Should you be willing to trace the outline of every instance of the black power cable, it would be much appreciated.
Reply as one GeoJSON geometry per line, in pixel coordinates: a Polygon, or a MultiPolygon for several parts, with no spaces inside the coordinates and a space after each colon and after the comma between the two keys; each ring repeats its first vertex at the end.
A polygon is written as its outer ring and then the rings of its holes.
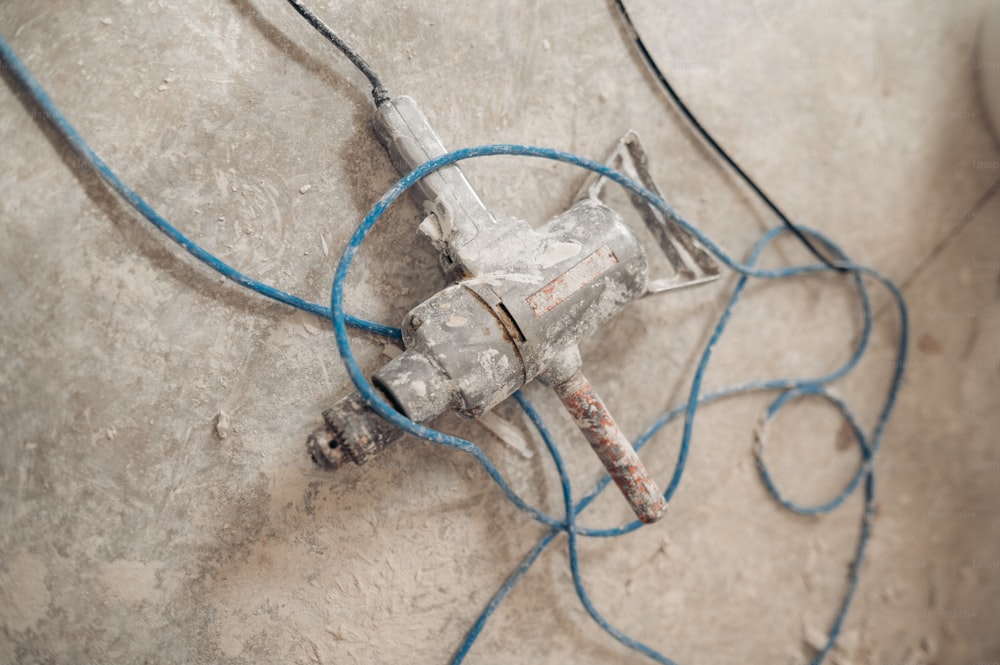
{"type": "Polygon", "coordinates": [[[376,107],[391,99],[388,91],[372,67],[356,52],[350,46],[334,33],[332,29],[315,14],[298,0],[287,0],[292,7],[308,22],[349,59],[352,64],[368,79],[372,86],[372,94],[376,107]]]}
{"type": "MultiPolygon", "coordinates": [[[[835,264],[822,254],[792,221],[735,161],[704,127],[679,96],[655,61],[638,32],[624,5],[624,0],[613,0],[626,30],[644,61],[674,104],[702,138],[721,157],[813,255],[829,267],[845,273],[847,268],[835,264]]],[[[352,64],[367,77],[372,86],[372,94],[375,104],[379,106],[390,99],[388,91],[372,67],[325,23],[299,0],[287,0],[290,5],[309,23],[349,59],[352,64]]]]}
{"type": "Polygon", "coordinates": [[[847,268],[835,264],[822,254],[792,221],[733,159],[703,126],[689,109],[669,82],[646,47],[624,5],[624,0],[613,0],[629,36],[645,62],[671,100],[706,143],[722,158],[811,253],[829,267],[841,272],[848,272],[847,268]]]}

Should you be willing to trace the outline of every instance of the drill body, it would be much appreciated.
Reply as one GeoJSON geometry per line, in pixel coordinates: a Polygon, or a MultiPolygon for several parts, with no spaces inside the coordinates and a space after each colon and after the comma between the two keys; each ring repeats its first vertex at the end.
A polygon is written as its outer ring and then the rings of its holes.
{"type": "MultiPolygon", "coordinates": [[[[667,506],[636,454],[581,371],[579,340],[613,317],[622,307],[650,292],[648,259],[641,243],[619,214],[599,200],[600,183],[594,180],[571,207],[536,229],[519,219],[500,220],[485,206],[458,166],[450,164],[415,184],[417,202],[428,215],[418,228],[439,250],[442,267],[453,283],[410,310],[401,325],[406,351],[374,373],[372,383],[399,412],[417,422],[429,422],[450,409],[473,419],[492,408],[535,378],[554,389],[641,520],[654,522],[667,506]]],[[[347,461],[363,463],[398,438],[402,431],[373,412],[358,393],[345,397],[324,413],[324,426],[310,436],[308,445],[313,458],[319,465],[336,468],[347,461]]],[[[448,151],[411,98],[398,97],[381,104],[376,111],[375,131],[401,175],[448,151]]],[[[669,243],[668,228],[648,214],[643,215],[661,243],[669,243]]],[[[686,254],[699,258],[685,238],[686,254]]],[[[676,252],[673,244],[663,244],[664,251],[676,252]]]]}

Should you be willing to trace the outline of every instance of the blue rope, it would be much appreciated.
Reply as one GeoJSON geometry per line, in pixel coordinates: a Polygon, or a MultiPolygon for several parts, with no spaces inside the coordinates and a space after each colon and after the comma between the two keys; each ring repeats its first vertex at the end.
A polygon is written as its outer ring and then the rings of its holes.
{"type": "MultiPolygon", "coordinates": [[[[755,263],[768,244],[787,228],[771,229],[755,245],[746,263],[738,262],[679,215],[660,197],[604,164],[561,151],[518,145],[499,144],[457,150],[422,164],[401,179],[373,207],[352,236],[340,260],[331,290],[331,308],[337,345],[352,382],[374,410],[410,434],[472,454],[512,502],[551,527],[549,532],[535,545],[482,611],[451,662],[461,663],[498,606],[560,530],[568,532],[568,551],[575,589],[585,609],[602,628],[618,641],[658,662],[672,665],[673,661],[611,625],[590,601],[580,572],[577,542],[578,535],[610,537],[625,534],[642,526],[637,520],[612,530],[585,530],[575,526],[575,518],[609,485],[607,476],[577,505],[572,503],[568,476],[561,475],[567,517],[559,524],[524,503],[509,487],[482,451],[471,442],[427,428],[400,415],[378,395],[366,378],[351,352],[344,311],[344,287],[350,265],[370,231],[388,208],[414,184],[436,170],[475,156],[514,155],[549,159],[578,166],[606,177],[642,198],[697,237],[721,262],[741,274],[735,289],[701,357],[693,379],[688,403],[664,415],[635,445],[639,449],[663,426],[684,412],[685,424],[674,473],[664,496],[669,500],[679,487],[690,447],[695,414],[701,405],[726,397],[762,390],[784,390],[767,411],[768,420],[793,397],[808,393],[823,396],[839,409],[855,434],[862,452],[863,464],[844,490],[832,500],[818,507],[801,507],[785,499],[771,479],[762,456],[758,455],[758,468],[765,486],[780,504],[797,513],[809,515],[829,512],[844,502],[864,479],[865,483],[865,508],[847,588],[825,646],[812,663],[819,665],[835,644],[856,589],[874,510],[874,469],[872,464],[902,380],[908,341],[908,316],[902,294],[892,282],[873,269],[850,262],[844,253],[831,241],[817,231],[799,227],[812,238],[825,244],[842,259],[835,265],[811,264],[772,270],[756,269],[755,263]],[[841,269],[849,271],[858,290],[864,317],[863,335],[853,354],[843,366],[825,376],[752,382],[701,396],[701,384],[713,349],[721,337],[749,278],[780,279],[841,269]],[[832,396],[822,387],[852,371],[866,351],[872,326],[871,305],[862,277],[869,276],[885,285],[896,300],[901,321],[897,362],[889,393],[870,439],[866,438],[846,402],[832,396]]],[[[535,417],[526,409],[551,453],[550,435],[535,417]]],[[[520,395],[517,400],[524,408],[528,401],[520,395]]],[[[562,469],[560,458],[553,456],[558,469],[562,469]]]]}
{"type": "MultiPolygon", "coordinates": [[[[261,282],[238,271],[195,243],[159,214],[141,197],[124,183],[90,147],[78,132],[69,122],[4,39],[0,35],[0,61],[33,100],[44,112],[44,117],[51,121],[71,146],[97,173],[107,184],[157,229],[200,261],[223,276],[242,286],[274,300],[327,319],[332,315],[329,309],[323,306],[303,299],[261,282]]],[[[401,332],[395,328],[348,316],[348,324],[372,333],[401,340],[401,332]]]]}
{"type": "Polygon", "coordinates": [[[784,406],[805,395],[823,398],[839,410],[856,438],[862,457],[859,469],[837,496],[819,506],[802,506],[784,497],[766,467],[762,434],[754,449],[759,476],[777,503],[800,515],[817,515],[833,511],[864,483],[864,511],[845,593],[830,628],[828,641],[812,663],[819,665],[834,646],[856,590],[874,515],[874,461],[903,378],[908,342],[908,315],[902,293],[894,283],[871,268],[852,263],[835,244],[817,231],[798,227],[812,239],[825,245],[840,261],[834,265],[812,264],[769,270],[754,267],[769,243],[787,228],[771,229],[755,244],[744,264],[735,260],[673,210],[666,202],[639,184],[601,163],[556,150],[516,145],[494,145],[458,150],[427,162],[406,175],[378,201],[353,234],[341,258],[331,287],[330,308],[318,305],[248,277],[222,261],[180,232],[119,179],[73,128],[0,35],[0,60],[76,151],[93,167],[100,177],[151,224],[207,266],[240,285],[269,298],[331,320],[337,345],[353,383],[375,411],[412,435],[471,454],[510,501],[549,528],[517,566],[476,619],[451,662],[462,663],[489,620],[513,588],[560,533],[566,532],[569,561],[574,587],[585,610],[605,631],[624,645],[660,663],[674,665],[674,661],[616,628],[598,611],[586,591],[578,550],[578,537],[615,537],[634,531],[642,525],[636,520],[614,528],[594,529],[577,526],[577,517],[609,486],[610,478],[606,475],[576,503],[564,461],[543,419],[520,391],[513,395],[542,439],[559,475],[565,517],[561,519],[546,514],[517,495],[482,450],[471,442],[422,426],[397,413],[375,392],[358,365],[350,347],[347,326],[400,340],[400,330],[349,315],[344,312],[344,287],[348,271],[365,238],[390,205],[410,187],[434,171],[465,159],[482,156],[515,155],[553,160],[581,167],[609,178],[645,200],[697,237],[720,261],[741,275],[699,361],[687,402],[661,415],[634,443],[640,450],[666,425],[684,414],[684,426],[674,472],[664,495],[669,501],[679,487],[689,453],[695,416],[700,407],[728,398],[753,392],[779,391],[763,415],[762,425],[774,417],[784,406]],[[823,376],[754,381],[703,394],[700,389],[713,349],[723,334],[749,278],[780,279],[845,269],[852,275],[864,318],[862,333],[854,352],[841,367],[823,376]],[[897,305],[900,321],[897,360],[890,388],[872,433],[867,437],[847,403],[830,392],[827,386],[852,371],[867,350],[873,323],[870,299],[863,277],[871,278],[888,288],[897,305]]]}

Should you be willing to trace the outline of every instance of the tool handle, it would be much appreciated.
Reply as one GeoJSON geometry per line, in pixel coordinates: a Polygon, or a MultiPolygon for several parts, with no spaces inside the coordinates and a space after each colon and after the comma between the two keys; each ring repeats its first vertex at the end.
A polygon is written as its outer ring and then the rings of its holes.
{"type": "Polygon", "coordinates": [[[605,405],[588,380],[579,371],[565,381],[553,387],[555,391],[639,519],[645,523],[651,523],[660,518],[666,510],[667,503],[631,444],[619,428],[605,405]]]}
{"type": "MultiPolygon", "coordinates": [[[[495,243],[498,221],[482,201],[459,167],[452,164],[430,174],[414,185],[419,205],[427,211],[435,214],[433,228],[421,227],[438,244],[448,260],[459,264],[458,268],[473,268],[478,254],[495,243]]],[[[423,163],[447,153],[445,146],[413,99],[404,96],[393,98],[379,106],[375,115],[375,131],[400,175],[404,175],[423,163]]]]}

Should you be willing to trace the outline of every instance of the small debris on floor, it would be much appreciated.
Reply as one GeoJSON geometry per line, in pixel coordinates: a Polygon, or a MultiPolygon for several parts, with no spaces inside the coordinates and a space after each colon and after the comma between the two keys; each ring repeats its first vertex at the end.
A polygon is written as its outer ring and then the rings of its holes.
{"type": "Polygon", "coordinates": [[[930,334],[924,332],[918,339],[917,346],[920,351],[931,354],[940,354],[943,350],[943,345],[937,338],[930,334]]]}
{"type": "Polygon", "coordinates": [[[892,586],[886,585],[880,591],[880,596],[883,601],[888,602],[892,602],[894,595],[894,590],[892,586]]]}
{"type": "Polygon", "coordinates": [[[515,450],[525,459],[532,459],[535,452],[529,448],[527,442],[520,432],[510,423],[502,418],[493,411],[489,411],[478,418],[477,422],[490,432],[506,445],[515,450]]]}
{"type": "Polygon", "coordinates": [[[314,336],[320,333],[321,329],[314,324],[315,319],[310,316],[301,316],[302,331],[305,333],[304,337],[314,336]]]}
{"type": "Polygon", "coordinates": [[[806,621],[803,625],[803,642],[816,652],[821,652],[828,642],[828,636],[824,631],[806,621]]]}
{"type": "Polygon", "coordinates": [[[312,189],[312,185],[310,184],[303,184],[299,189],[299,193],[301,194],[305,194],[312,189]]]}
{"type": "Polygon", "coordinates": [[[220,439],[226,439],[229,433],[231,424],[229,416],[223,411],[221,411],[217,414],[215,428],[216,433],[220,439]]]}

